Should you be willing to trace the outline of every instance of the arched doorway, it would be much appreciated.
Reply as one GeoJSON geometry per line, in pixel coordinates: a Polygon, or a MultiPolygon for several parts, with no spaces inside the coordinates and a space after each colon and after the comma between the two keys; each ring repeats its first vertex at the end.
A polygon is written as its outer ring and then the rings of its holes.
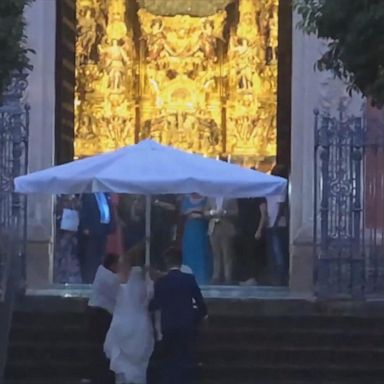
{"type": "Polygon", "coordinates": [[[215,8],[199,7],[198,2],[168,2],[166,7],[158,7],[159,2],[129,1],[121,0],[109,1],[67,0],[59,6],[58,45],[58,85],[62,97],[57,99],[57,138],[56,147],[57,161],[62,162],[127,145],[146,137],[187,150],[218,158],[222,156],[246,166],[253,166],[267,172],[276,161],[289,167],[290,157],[292,10],[290,2],[243,0],[224,0],[215,2],[215,8]],[[72,96],[72,111],[68,103],[72,96]],[[72,83],[74,92],[70,92],[72,83]]]}

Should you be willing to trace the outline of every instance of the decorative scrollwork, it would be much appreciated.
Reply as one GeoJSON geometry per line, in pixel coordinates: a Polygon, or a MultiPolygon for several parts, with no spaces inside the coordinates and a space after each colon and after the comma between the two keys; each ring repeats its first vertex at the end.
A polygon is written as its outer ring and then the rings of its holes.
{"type": "Polygon", "coordinates": [[[76,135],[75,150],[77,156],[86,156],[132,143],[138,138],[150,137],[177,147],[215,157],[225,152],[238,157],[252,156],[259,158],[276,156],[277,63],[278,21],[278,0],[269,0],[262,2],[254,0],[215,0],[208,3],[201,0],[179,2],[139,0],[139,11],[125,0],[77,0],[77,36],[76,55],[78,59],[76,70],[75,131],[76,135]],[[227,4],[234,2],[240,17],[227,17],[227,4]],[[125,128],[117,125],[115,121],[126,122],[125,128]],[[204,4],[199,11],[197,4],[204,4]]]}
{"type": "Polygon", "coordinates": [[[24,93],[28,85],[27,79],[28,75],[27,73],[21,73],[17,72],[12,75],[10,80],[7,84],[3,92],[2,97],[2,103],[0,103],[0,111],[3,109],[16,108],[20,108],[22,104],[20,103],[24,96],[24,93]]]}
{"type": "Polygon", "coordinates": [[[21,73],[14,73],[2,96],[0,107],[0,217],[0,301],[3,299],[7,284],[6,285],[11,261],[16,259],[25,253],[26,237],[26,200],[25,196],[13,193],[14,189],[14,178],[27,172],[28,123],[29,121],[29,106],[23,103],[24,92],[27,87],[27,74],[21,73]]]}

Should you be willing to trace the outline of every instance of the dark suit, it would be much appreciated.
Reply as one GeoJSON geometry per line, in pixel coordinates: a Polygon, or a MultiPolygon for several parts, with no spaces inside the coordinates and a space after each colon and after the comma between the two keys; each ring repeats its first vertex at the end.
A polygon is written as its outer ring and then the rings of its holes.
{"type": "Polygon", "coordinates": [[[80,219],[79,228],[78,255],[83,283],[91,284],[95,276],[97,269],[101,263],[105,254],[108,235],[114,231],[114,224],[113,211],[109,195],[106,194],[110,215],[110,222],[106,224],[101,223],[101,217],[97,201],[94,194],[84,194],[81,198],[80,219]],[[88,231],[88,235],[84,233],[88,231]]]}
{"type": "Polygon", "coordinates": [[[161,364],[162,366],[157,376],[156,383],[167,384],[184,384],[192,382],[195,369],[194,358],[193,358],[198,326],[201,320],[206,316],[207,312],[206,306],[200,290],[193,275],[183,273],[178,270],[171,270],[167,275],[159,280],[155,285],[155,290],[154,297],[149,308],[153,311],[160,310],[163,339],[160,346],[163,359],[161,364]]]}

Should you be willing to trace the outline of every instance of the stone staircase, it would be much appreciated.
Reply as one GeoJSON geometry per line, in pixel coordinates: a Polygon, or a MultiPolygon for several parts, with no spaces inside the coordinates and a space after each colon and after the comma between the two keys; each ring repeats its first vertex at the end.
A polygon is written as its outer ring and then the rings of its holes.
{"type": "MultiPolygon", "coordinates": [[[[382,384],[384,380],[384,315],[382,310],[370,312],[362,308],[351,311],[336,306],[332,310],[317,303],[284,302],[279,306],[279,301],[218,301],[212,300],[208,302],[211,310],[210,319],[202,331],[199,356],[201,364],[202,378],[201,384],[364,384],[382,384]]],[[[86,336],[85,299],[44,298],[26,298],[14,315],[6,371],[6,384],[77,384],[86,383],[89,352],[93,346],[86,336]]]]}

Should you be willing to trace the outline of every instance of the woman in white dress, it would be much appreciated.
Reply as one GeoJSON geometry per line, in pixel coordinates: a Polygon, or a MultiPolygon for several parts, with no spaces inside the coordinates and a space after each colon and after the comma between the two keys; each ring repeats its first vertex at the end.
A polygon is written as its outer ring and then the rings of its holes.
{"type": "Polygon", "coordinates": [[[116,305],[113,314],[113,319],[104,344],[104,350],[110,362],[110,369],[116,374],[116,384],[146,384],[146,374],[149,360],[154,348],[154,333],[150,315],[148,309],[149,302],[153,293],[153,283],[149,279],[145,277],[146,273],[142,267],[143,249],[141,246],[130,250],[127,255],[122,258],[120,265],[120,274],[122,281],[117,297],[116,305]]]}

